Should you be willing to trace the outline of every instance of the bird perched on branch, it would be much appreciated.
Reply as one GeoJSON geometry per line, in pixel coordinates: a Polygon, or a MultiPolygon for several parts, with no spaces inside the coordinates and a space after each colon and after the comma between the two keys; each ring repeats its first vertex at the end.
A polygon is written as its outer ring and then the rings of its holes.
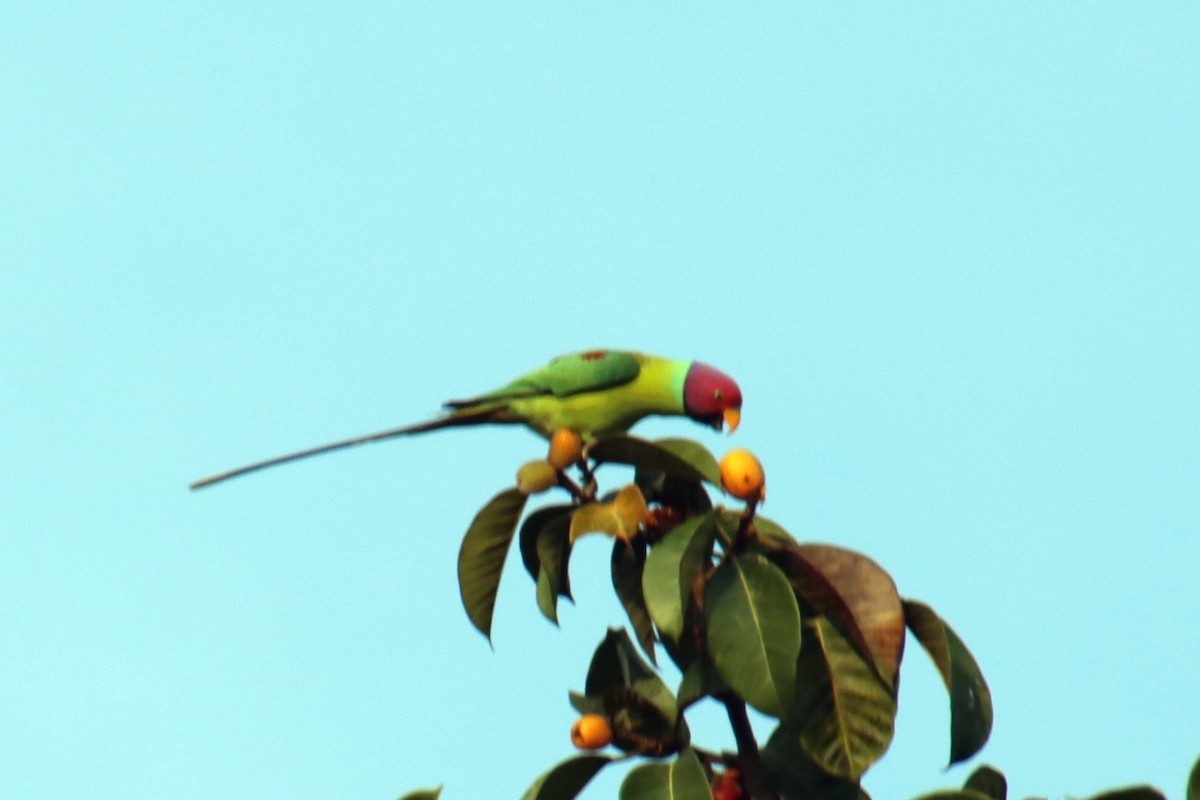
{"type": "Polygon", "coordinates": [[[522,376],[496,390],[474,397],[445,403],[445,414],[428,421],[335,442],[244,466],[193,482],[192,490],[272,466],[360,444],[450,427],[493,423],[525,425],[548,438],[559,428],[574,429],[587,441],[608,433],[624,432],[644,417],[653,415],[684,416],[719,430],[726,427],[731,432],[739,425],[742,394],[735,380],[714,368],[696,361],[667,359],[629,351],[595,350],[561,356],[539,369],[522,376]]]}

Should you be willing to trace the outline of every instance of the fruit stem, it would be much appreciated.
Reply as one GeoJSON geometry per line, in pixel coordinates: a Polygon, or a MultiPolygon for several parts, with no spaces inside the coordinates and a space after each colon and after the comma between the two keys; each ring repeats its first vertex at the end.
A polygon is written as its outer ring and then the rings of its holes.
{"type": "Polygon", "coordinates": [[[582,504],[590,502],[594,500],[594,492],[588,492],[584,490],[560,469],[557,473],[557,481],[558,485],[567,490],[578,503],[582,504]]]}
{"type": "Polygon", "coordinates": [[[583,482],[586,485],[594,481],[594,471],[592,466],[586,455],[583,455],[577,463],[577,466],[580,471],[583,482]]]}
{"type": "Polygon", "coordinates": [[[745,508],[739,519],[738,526],[727,549],[726,555],[744,551],[748,544],[758,538],[753,522],[756,509],[761,497],[760,493],[755,492],[748,500],[745,508]]]}

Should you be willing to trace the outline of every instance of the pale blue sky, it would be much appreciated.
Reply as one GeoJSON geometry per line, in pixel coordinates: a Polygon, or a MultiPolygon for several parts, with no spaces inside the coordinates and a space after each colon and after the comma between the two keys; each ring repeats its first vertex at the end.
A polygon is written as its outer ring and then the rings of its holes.
{"type": "MultiPolygon", "coordinates": [[[[291,449],[424,418],[444,399],[491,388],[563,351],[606,345],[707,360],[738,378],[747,396],[742,428],[731,441],[682,421],[653,421],[639,433],[694,436],[719,453],[734,445],[755,449],[768,469],[770,515],[800,537],[863,549],[893,573],[903,594],[932,603],[971,646],[993,687],[997,726],[978,759],[945,774],[949,708],[935,672],[914,644],[905,662],[896,742],[865,784],[877,800],[959,783],[977,762],[1004,769],[1015,795],[1082,796],[1116,784],[1151,781],[1177,798],[1199,749],[1200,331],[1200,5],[1176,4],[927,4],[902,8],[693,3],[505,4],[61,4],[0,7],[0,401],[5,430],[0,476],[0,793],[4,798],[386,798],[445,781],[445,798],[516,798],[542,770],[569,754],[567,689],[582,687],[591,648],[624,616],[610,595],[605,542],[584,541],[571,566],[578,601],[555,630],[536,613],[533,586],[514,560],[499,593],[493,652],[468,623],[457,596],[454,557],[470,516],[543,446],[521,429],[446,432],[291,466],[190,495],[189,479],[291,449]]],[[[693,727],[709,746],[729,746],[720,715],[703,713],[693,727]]],[[[622,771],[613,769],[584,796],[614,798],[622,771]]]]}

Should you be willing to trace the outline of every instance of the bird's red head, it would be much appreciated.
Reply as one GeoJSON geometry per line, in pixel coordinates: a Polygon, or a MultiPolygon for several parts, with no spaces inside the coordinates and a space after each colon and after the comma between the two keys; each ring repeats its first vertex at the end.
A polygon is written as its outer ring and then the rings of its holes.
{"type": "Polygon", "coordinates": [[[719,430],[726,425],[731,433],[736,429],[740,421],[740,411],[742,404],[742,393],[736,382],[727,375],[712,367],[698,362],[693,362],[686,376],[684,386],[684,410],[688,417],[719,430]]]}

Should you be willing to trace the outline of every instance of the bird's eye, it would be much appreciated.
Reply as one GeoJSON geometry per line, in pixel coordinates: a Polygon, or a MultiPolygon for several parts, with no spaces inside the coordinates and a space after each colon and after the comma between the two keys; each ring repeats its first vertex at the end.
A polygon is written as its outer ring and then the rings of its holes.
{"type": "Polygon", "coordinates": [[[713,397],[715,402],[719,403],[723,403],[723,392],[719,389],[715,389],[713,393],[713,397]]]}

